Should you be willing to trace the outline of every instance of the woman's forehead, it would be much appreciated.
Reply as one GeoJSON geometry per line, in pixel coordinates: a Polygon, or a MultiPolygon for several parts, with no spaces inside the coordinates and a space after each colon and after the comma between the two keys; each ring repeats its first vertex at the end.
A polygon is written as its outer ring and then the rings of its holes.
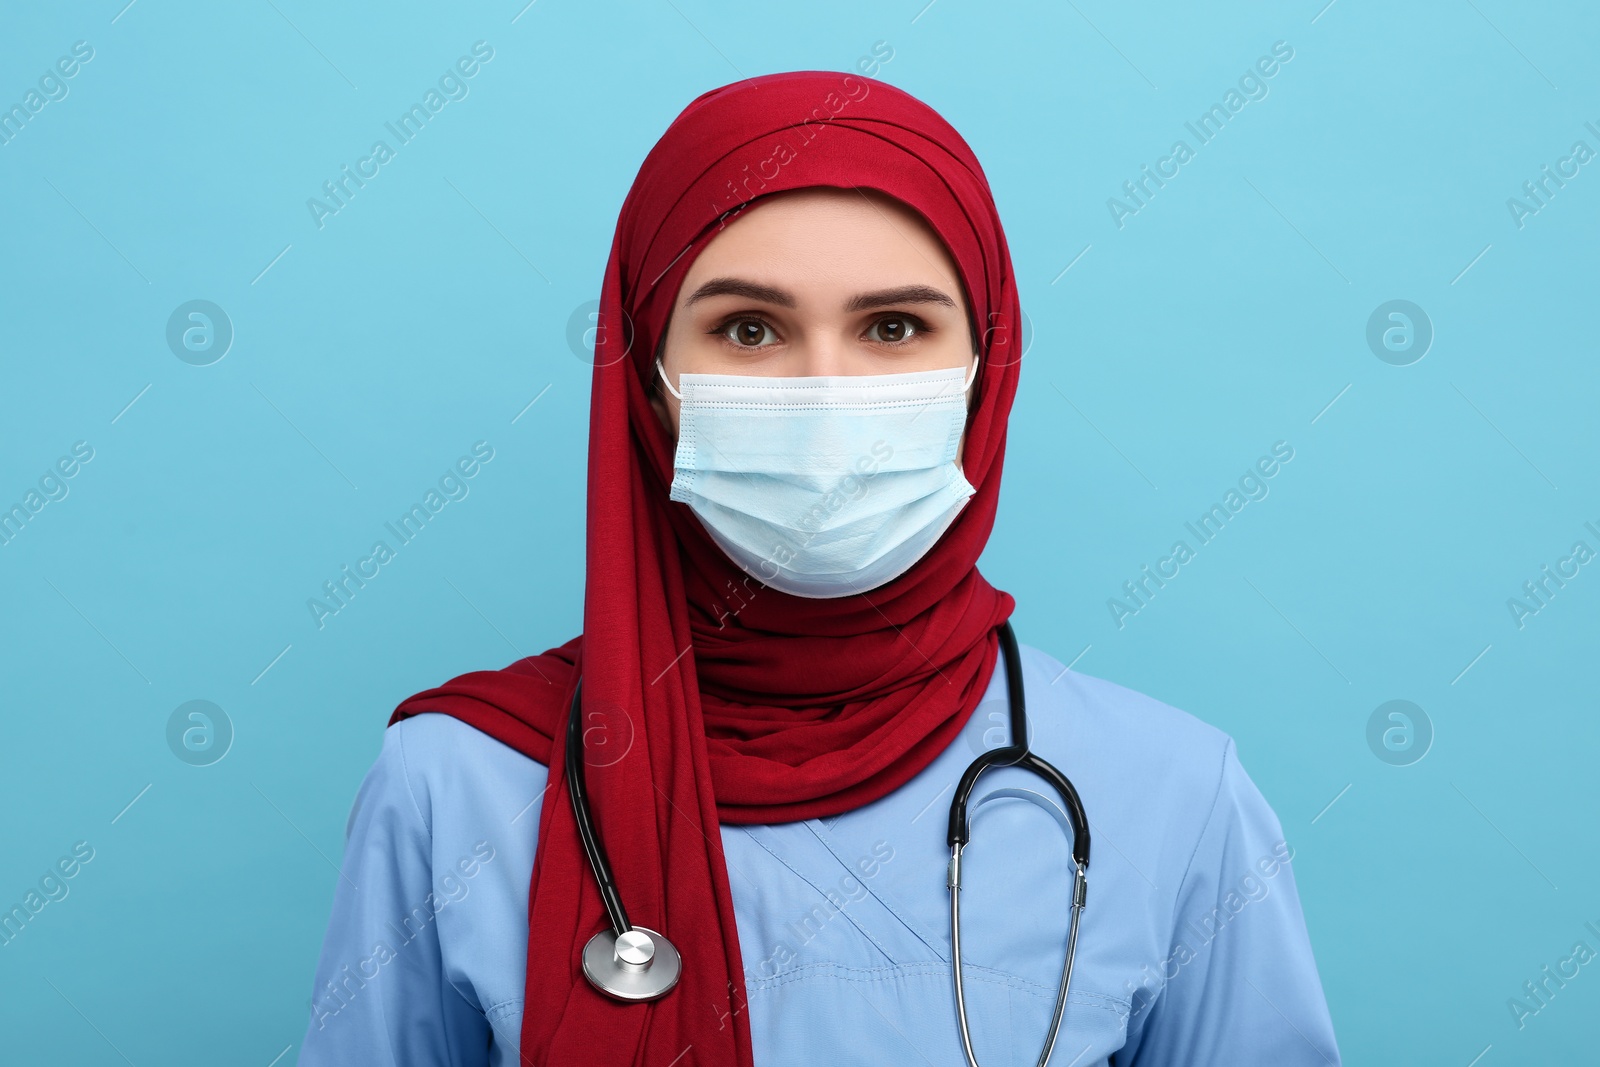
{"type": "Polygon", "coordinates": [[[711,281],[733,278],[791,291],[798,296],[862,292],[917,282],[949,290],[959,301],[963,288],[955,261],[934,229],[917,210],[878,190],[819,187],[787,191],[761,198],[706,244],[683,277],[676,303],[684,307],[711,281]]]}

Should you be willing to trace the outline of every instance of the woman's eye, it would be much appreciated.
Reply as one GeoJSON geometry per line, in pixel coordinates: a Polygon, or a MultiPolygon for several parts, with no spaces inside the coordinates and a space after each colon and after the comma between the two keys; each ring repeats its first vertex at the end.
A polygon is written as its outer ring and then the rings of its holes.
{"type": "Polygon", "coordinates": [[[878,319],[868,330],[869,338],[883,343],[894,344],[902,343],[921,332],[921,324],[910,316],[900,315],[891,315],[878,319]],[[877,330],[877,336],[872,335],[877,330]]]}
{"type": "Polygon", "coordinates": [[[741,347],[760,347],[772,340],[776,340],[776,336],[766,323],[758,319],[739,319],[726,324],[721,331],[728,340],[741,347]]]}

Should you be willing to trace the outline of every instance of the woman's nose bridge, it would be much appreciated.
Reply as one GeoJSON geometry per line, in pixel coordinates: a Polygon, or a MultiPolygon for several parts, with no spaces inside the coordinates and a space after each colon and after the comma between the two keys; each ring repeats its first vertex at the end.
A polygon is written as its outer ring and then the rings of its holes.
{"type": "Polygon", "coordinates": [[[801,365],[796,373],[807,376],[832,375],[846,375],[851,373],[855,355],[863,349],[864,343],[852,334],[851,325],[844,316],[820,315],[805,321],[795,347],[801,365]]]}

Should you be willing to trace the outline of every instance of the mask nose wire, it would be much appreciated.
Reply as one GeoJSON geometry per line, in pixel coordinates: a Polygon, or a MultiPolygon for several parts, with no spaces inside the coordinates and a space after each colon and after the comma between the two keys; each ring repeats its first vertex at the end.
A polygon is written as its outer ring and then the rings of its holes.
{"type": "MultiPolygon", "coordinates": [[[[672,384],[667,376],[660,356],[657,356],[654,362],[655,369],[663,382],[675,398],[682,400],[682,395],[672,384]]],[[[975,353],[972,362],[970,370],[964,379],[963,393],[969,390],[976,377],[980,363],[980,355],[975,353]]]]}

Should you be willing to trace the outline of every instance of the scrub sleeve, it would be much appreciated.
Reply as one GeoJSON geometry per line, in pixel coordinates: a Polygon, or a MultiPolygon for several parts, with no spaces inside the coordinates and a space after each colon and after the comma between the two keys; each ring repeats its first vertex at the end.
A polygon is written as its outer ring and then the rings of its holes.
{"type": "Polygon", "coordinates": [[[385,730],[382,750],[362,783],[347,824],[345,852],[326,939],[316,974],[312,1013],[299,1065],[305,1067],[361,1064],[370,1067],[486,1067],[491,1029],[479,1004],[451,980],[443,964],[438,928],[441,915],[460,903],[461,888],[471,883],[449,865],[436,877],[430,820],[412,793],[406,774],[402,730],[385,730]]]}
{"type": "Polygon", "coordinates": [[[1170,954],[1154,966],[1147,965],[1128,983],[1131,1002],[1127,1044],[1116,1056],[1118,1067],[1148,1067],[1172,1065],[1280,1064],[1337,1065],[1340,1061],[1290,864],[1293,852],[1272,809],[1240,764],[1231,737],[1224,749],[1220,779],[1210,815],[1178,892],[1170,954]]]}

